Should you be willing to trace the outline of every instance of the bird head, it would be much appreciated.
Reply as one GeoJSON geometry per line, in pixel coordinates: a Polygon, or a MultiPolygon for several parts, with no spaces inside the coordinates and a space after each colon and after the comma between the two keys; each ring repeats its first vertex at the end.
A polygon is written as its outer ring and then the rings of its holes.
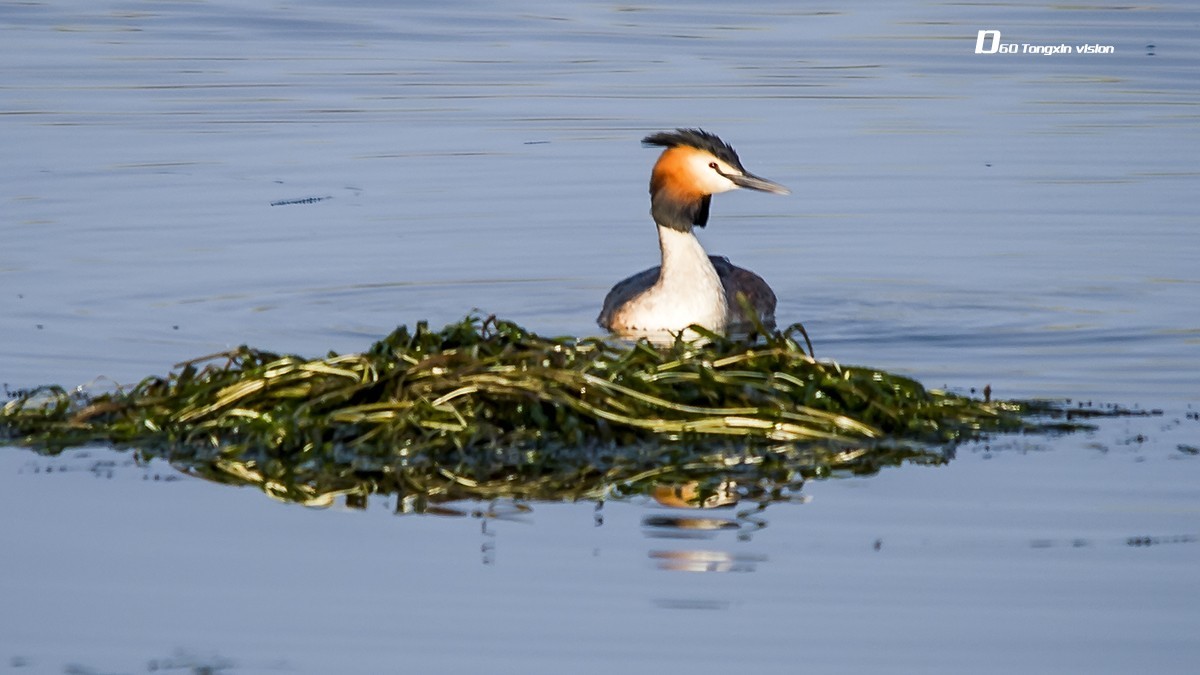
{"type": "Polygon", "coordinates": [[[653,169],[650,184],[652,213],[659,224],[677,229],[689,229],[693,226],[705,226],[707,219],[711,195],[739,188],[744,188],[778,194],[789,194],[789,190],[779,184],[752,174],[745,169],[733,148],[715,135],[699,129],[678,129],[672,132],[661,132],[645,137],[642,142],[648,147],[665,147],[653,169]]]}

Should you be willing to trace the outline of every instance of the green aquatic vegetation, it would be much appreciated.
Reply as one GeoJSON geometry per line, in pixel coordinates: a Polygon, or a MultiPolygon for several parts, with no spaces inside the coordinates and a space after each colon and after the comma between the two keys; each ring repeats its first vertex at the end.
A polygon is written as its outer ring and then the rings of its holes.
{"type": "Polygon", "coordinates": [[[925,388],[912,379],[874,369],[814,360],[797,340],[801,327],[768,332],[753,341],[732,339],[695,328],[695,339],[679,338],[669,344],[538,336],[507,320],[468,318],[439,330],[401,327],[363,352],[312,359],[243,348],[179,364],[174,372],[107,393],[87,396],[53,385],[18,394],[0,411],[0,438],[52,453],[86,443],[105,443],[168,459],[182,470],[224,482],[257,485],[275,497],[309,503],[328,501],[333,495],[399,494],[406,509],[455,498],[598,499],[615,492],[646,491],[652,485],[678,483],[712,485],[733,479],[769,491],[834,472],[871,473],[890,463],[943,461],[943,449],[987,433],[1041,429],[1028,415],[1045,411],[1030,404],[986,401],[925,388]]]}

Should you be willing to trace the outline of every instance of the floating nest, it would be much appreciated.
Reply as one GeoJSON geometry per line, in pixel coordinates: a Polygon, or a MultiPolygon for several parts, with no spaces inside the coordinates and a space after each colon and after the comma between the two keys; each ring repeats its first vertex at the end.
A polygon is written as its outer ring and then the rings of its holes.
{"type": "Polygon", "coordinates": [[[1076,428],[1030,421],[1049,407],[1030,403],[987,401],[925,388],[914,380],[886,372],[813,359],[798,340],[802,327],[769,332],[753,341],[731,339],[694,327],[694,339],[676,339],[672,344],[541,337],[507,321],[471,317],[437,331],[420,322],[413,331],[403,326],[364,352],[310,359],[244,347],[177,365],[174,373],[94,396],[52,385],[20,393],[0,410],[0,438],[52,454],[69,447],[98,442],[135,450],[139,457],[165,457],[181,470],[223,482],[256,485],[274,497],[311,504],[327,503],[340,494],[359,504],[370,494],[397,494],[400,510],[424,510],[431,503],[463,498],[590,499],[650,491],[661,485],[687,485],[698,504],[734,483],[749,493],[769,495],[796,488],[804,479],[838,473],[875,473],[880,467],[908,461],[940,463],[955,444],[991,433],[1076,428]]]}

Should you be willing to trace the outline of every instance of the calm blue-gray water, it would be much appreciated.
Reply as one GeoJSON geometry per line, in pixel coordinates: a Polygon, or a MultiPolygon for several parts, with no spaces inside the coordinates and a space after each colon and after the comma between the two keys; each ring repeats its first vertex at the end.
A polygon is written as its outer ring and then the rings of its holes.
{"type": "Polygon", "coordinates": [[[316,510],[273,502],[258,492],[204,482],[99,446],[51,457],[0,447],[0,671],[22,673],[610,672],[619,669],[835,673],[1194,672],[1200,653],[1200,133],[1200,9],[1182,0],[1147,5],[917,2],[456,3],[27,0],[0,4],[0,381],[10,387],[135,381],[187,359],[243,344],[310,355],[361,350],[399,324],[452,322],[473,311],[498,314],[543,334],[593,335],[599,303],[613,282],[657,262],[646,184],[655,153],[638,145],[646,133],[688,125],[715,131],[737,148],[747,169],[791,187],[792,196],[733,193],[716,197],[704,245],[767,278],[780,298],[779,323],[803,322],[821,358],[870,364],[963,392],[989,384],[996,396],[1069,398],[1161,409],[1162,416],[1105,421],[1095,433],[964,446],[945,467],[898,466],[871,477],[810,482],[792,503],[714,512],[726,527],[685,533],[651,526],[666,509],[650,504],[460,504],[464,518],[391,515],[395,504],[316,510]],[[1112,53],[1024,54],[1020,45],[1111,45],[1112,53]],[[1018,53],[975,54],[979,30],[996,30],[1018,53]]]}

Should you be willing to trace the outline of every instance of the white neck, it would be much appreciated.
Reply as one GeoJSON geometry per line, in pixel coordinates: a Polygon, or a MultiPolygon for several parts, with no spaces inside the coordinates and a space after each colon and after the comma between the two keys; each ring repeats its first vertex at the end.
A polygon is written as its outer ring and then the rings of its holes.
{"type": "Polygon", "coordinates": [[[647,300],[653,307],[653,315],[656,319],[654,328],[676,331],[681,330],[692,324],[698,324],[715,331],[724,330],[728,317],[727,303],[722,283],[707,254],[691,230],[684,232],[659,225],[658,231],[662,262],[659,278],[647,293],[647,300]]]}

